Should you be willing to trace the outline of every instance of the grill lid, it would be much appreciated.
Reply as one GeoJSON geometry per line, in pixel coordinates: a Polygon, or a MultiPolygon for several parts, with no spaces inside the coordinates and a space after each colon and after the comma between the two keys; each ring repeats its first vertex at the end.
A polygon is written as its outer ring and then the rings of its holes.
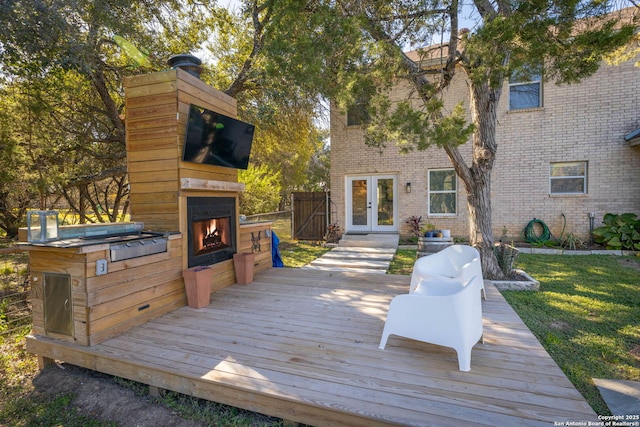
{"type": "Polygon", "coordinates": [[[165,252],[167,251],[167,237],[151,237],[153,238],[142,239],[123,242],[114,243],[110,245],[110,258],[112,262],[118,261],[165,252]]]}

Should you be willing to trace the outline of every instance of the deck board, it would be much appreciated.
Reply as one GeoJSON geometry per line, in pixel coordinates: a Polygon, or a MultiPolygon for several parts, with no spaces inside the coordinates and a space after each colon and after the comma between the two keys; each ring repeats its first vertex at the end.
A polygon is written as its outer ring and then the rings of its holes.
{"type": "Polygon", "coordinates": [[[488,300],[483,301],[485,342],[476,345],[472,353],[472,372],[459,372],[456,353],[451,349],[391,336],[384,351],[378,347],[390,299],[408,290],[408,276],[313,271],[296,269],[271,269],[257,275],[252,285],[230,287],[213,294],[211,304],[203,309],[181,308],[95,346],[83,347],[39,337],[28,338],[28,349],[39,354],[164,388],[312,425],[392,425],[441,426],[466,424],[483,425],[552,425],[554,421],[597,421],[596,415],[493,285],[487,287],[488,300]]]}

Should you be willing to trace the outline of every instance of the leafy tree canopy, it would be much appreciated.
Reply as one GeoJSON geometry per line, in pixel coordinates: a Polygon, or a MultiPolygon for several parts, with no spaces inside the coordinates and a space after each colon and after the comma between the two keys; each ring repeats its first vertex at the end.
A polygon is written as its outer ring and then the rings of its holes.
{"type": "MultiPolygon", "coordinates": [[[[304,171],[319,144],[318,131],[309,117],[316,113],[315,103],[296,92],[285,78],[270,79],[265,70],[262,42],[269,19],[269,3],[249,5],[243,15],[233,15],[213,1],[171,0],[130,2],[119,0],[7,0],[0,3],[0,25],[4,26],[0,38],[0,85],[8,90],[2,94],[4,105],[11,106],[10,116],[21,119],[6,127],[5,140],[12,139],[15,149],[2,151],[3,161],[16,162],[15,152],[28,161],[21,163],[28,172],[6,177],[7,183],[22,178],[33,189],[24,205],[43,208],[52,207],[61,196],[80,216],[82,221],[121,219],[127,210],[127,194],[123,84],[124,76],[166,69],[166,59],[175,53],[200,52],[211,42],[203,79],[238,98],[241,118],[256,124],[259,129],[254,160],[258,166],[265,164],[273,170],[282,169],[282,180],[276,188],[294,188],[305,183],[304,171]],[[88,210],[105,214],[93,219],[85,215],[88,210]],[[279,155],[269,144],[287,146],[279,155]]],[[[14,211],[18,198],[15,203],[6,202],[6,212],[14,211]]],[[[275,197],[284,197],[279,190],[275,197]]],[[[19,191],[17,185],[8,186],[19,191]]]]}

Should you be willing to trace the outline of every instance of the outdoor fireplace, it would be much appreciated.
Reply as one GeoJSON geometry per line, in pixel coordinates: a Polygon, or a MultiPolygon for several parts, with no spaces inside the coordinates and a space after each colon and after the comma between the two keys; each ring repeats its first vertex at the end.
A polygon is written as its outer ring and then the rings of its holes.
{"type": "Polygon", "coordinates": [[[230,259],[236,251],[236,234],[235,197],[187,197],[188,244],[188,267],[203,265],[210,265],[230,259]]]}

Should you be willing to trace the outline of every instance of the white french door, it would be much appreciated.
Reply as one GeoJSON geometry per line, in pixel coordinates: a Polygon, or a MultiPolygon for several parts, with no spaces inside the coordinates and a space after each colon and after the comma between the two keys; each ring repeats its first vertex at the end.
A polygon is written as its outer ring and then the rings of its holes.
{"type": "Polygon", "coordinates": [[[346,232],[398,232],[397,207],[397,179],[395,175],[365,175],[361,176],[346,176],[346,232]]]}

